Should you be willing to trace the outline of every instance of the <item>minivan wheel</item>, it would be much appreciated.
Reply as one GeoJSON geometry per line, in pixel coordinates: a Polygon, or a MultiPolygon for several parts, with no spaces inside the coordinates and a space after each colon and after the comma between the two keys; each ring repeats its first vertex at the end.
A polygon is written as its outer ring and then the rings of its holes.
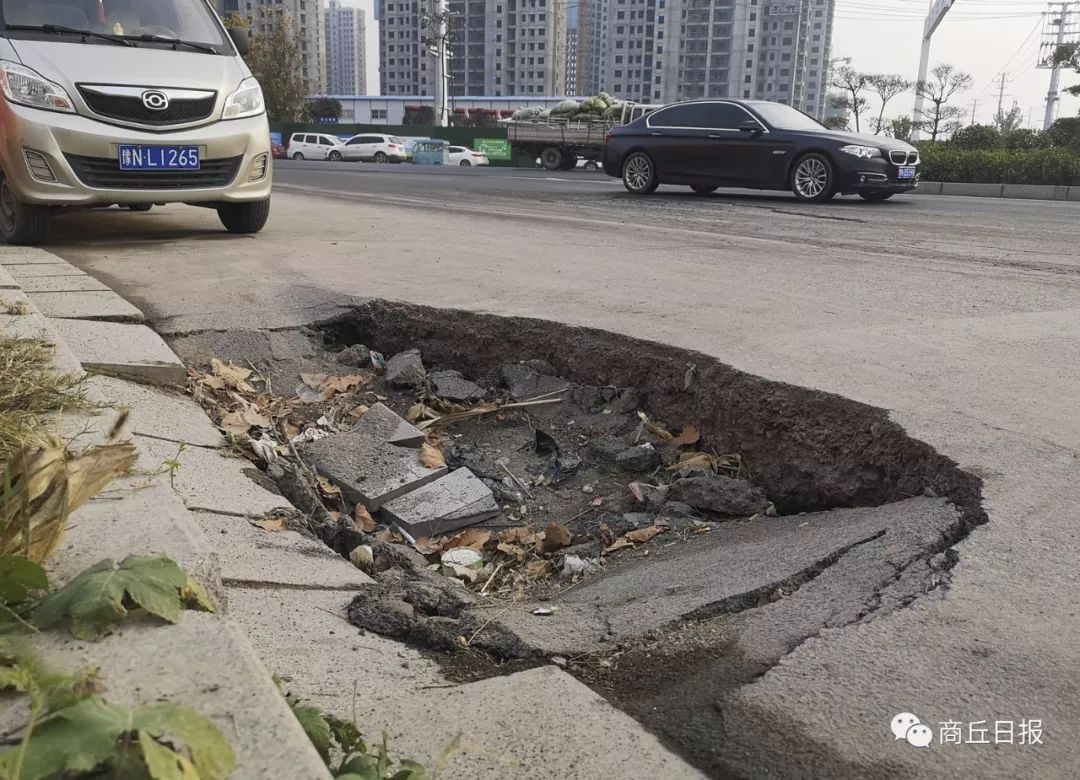
{"type": "Polygon", "coordinates": [[[328,155],[329,161],[334,162],[341,162],[343,158],[341,153],[336,150],[332,150],[328,155]]]}
{"type": "Polygon", "coordinates": [[[585,163],[583,167],[584,171],[589,172],[596,172],[599,168],[599,164],[594,160],[590,160],[585,163]]]}
{"type": "Polygon", "coordinates": [[[297,152],[292,155],[292,159],[295,160],[305,160],[304,156],[301,152],[297,152]]]}
{"type": "Polygon", "coordinates": [[[461,160],[459,164],[459,167],[471,167],[471,162],[468,160],[461,160]]]}
{"type": "Polygon", "coordinates": [[[642,152],[635,152],[627,157],[623,165],[623,182],[626,189],[630,192],[637,195],[645,195],[654,192],[660,186],[654,163],[648,155],[642,152]]]}
{"type": "Polygon", "coordinates": [[[47,207],[23,202],[15,195],[6,178],[0,179],[0,235],[8,244],[25,245],[35,245],[43,242],[47,234],[49,214],[47,207]]]}
{"type": "Polygon", "coordinates": [[[819,153],[810,153],[798,160],[792,172],[791,187],[797,199],[803,202],[814,203],[822,203],[832,198],[836,192],[833,165],[829,159],[819,153]]]}
{"type": "Polygon", "coordinates": [[[718,188],[718,186],[710,185],[692,185],[691,188],[694,193],[700,195],[707,195],[715,192],[718,188]]]}
{"type": "Polygon", "coordinates": [[[262,200],[236,203],[222,203],[217,208],[219,218],[228,232],[239,234],[250,234],[259,232],[266,224],[270,210],[270,198],[262,200]]]}
{"type": "Polygon", "coordinates": [[[374,162],[380,164],[384,164],[388,162],[388,157],[385,153],[381,152],[376,152],[374,156],[374,162]]]}

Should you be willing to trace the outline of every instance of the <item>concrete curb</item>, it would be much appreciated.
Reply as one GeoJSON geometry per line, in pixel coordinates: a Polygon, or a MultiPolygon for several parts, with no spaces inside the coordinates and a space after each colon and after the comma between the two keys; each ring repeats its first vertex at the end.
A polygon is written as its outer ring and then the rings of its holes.
{"type": "MultiPolygon", "coordinates": [[[[228,517],[236,526],[226,545],[208,534],[198,512],[191,511],[189,502],[206,500],[194,479],[178,484],[160,471],[160,449],[174,456],[181,444],[202,457],[215,457],[213,483],[218,491],[259,508],[288,503],[260,488],[243,475],[244,460],[224,458],[223,441],[194,401],[161,390],[107,377],[91,377],[86,386],[90,399],[128,407],[129,417],[117,439],[131,438],[140,450],[139,472],[114,482],[106,491],[72,514],[66,536],[48,566],[52,583],[64,583],[98,560],[137,554],[167,554],[201,582],[219,606],[217,614],[186,612],[176,625],[130,620],[99,644],[74,640],[64,628],[41,633],[33,639],[45,663],[62,670],[98,666],[107,699],[123,704],[151,704],[166,699],[198,710],[215,721],[237,754],[238,766],[232,777],[252,780],[281,776],[286,766],[289,778],[329,778],[329,771],[289,709],[244,633],[225,613],[227,597],[222,571],[249,557],[266,533],[239,517],[228,517]]],[[[114,361],[123,360],[125,340],[131,347],[132,331],[111,331],[105,344],[93,338],[119,314],[122,319],[142,318],[141,312],[110,291],[91,300],[82,293],[49,292],[46,310],[63,320],[50,320],[37,309],[41,295],[32,294],[29,314],[0,316],[0,332],[19,338],[42,338],[55,345],[54,368],[82,375],[84,368],[60,332],[76,335],[77,350],[114,350],[114,361]],[[69,318],[74,310],[91,321],[69,318]]],[[[291,535],[274,540],[274,559],[263,556],[251,578],[273,586],[280,578],[291,584],[298,575],[318,587],[331,569],[330,588],[354,587],[368,578],[344,560],[311,559],[310,541],[291,535]]],[[[82,273],[41,250],[0,247],[0,298],[7,302],[29,300],[18,287],[20,279],[83,278],[82,273]]],[[[58,431],[78,449],[106,440],[119,411],[110,407],[99,414],[67,414],[57,422],[58,431]]],[[[150,342],[159,358],[172,361],[173,381],[180,362],[152,331],[144,328],[135,344],[150,342]]],[[[24,716],[17,706],[0,707],[0,727],[19,728],[24,716]]],[[[184,454],[177,478],[184,472],[184,454]]]]}
{"type": "Polygon", "coordinates": [[[978,197],[1033,200],[1066,201],[1080,202],[1080,186],[1046,185],[998,184],[921,181],[917,189],[913,190],[908,194],[978,197]]]}

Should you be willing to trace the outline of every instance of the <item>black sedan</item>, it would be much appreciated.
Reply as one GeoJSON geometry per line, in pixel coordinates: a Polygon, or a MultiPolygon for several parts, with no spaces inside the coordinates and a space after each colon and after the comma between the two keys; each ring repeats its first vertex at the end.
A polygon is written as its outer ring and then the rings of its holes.
{"type": "Polygon", "coordinates": [[[832,131],[796,109],[775,102],[716,99],[669,104],[627,125],[614,128],[607,137],[603,161],[605,173],[622,179],[627,190],[635,194],[650,194],[661,184],[688,185],[698,194],[707,194],[722,186],[792,191],[799,200],[814,203],[825,202],[837,194],[858,194],[870,201],[881,201],[917,186],[919,153],[912,145],[892,138],[832,131]]]}

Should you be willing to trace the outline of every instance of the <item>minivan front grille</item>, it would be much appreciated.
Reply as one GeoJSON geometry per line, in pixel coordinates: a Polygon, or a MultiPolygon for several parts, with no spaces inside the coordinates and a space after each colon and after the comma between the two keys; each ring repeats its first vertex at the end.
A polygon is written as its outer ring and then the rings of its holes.
{"type": "Polygon", "coordinates": [[[908,152],[900,150],[893,150],[889,152],[889,160],[895,165],[917,165],[919,162],[919,153],[915,151],[908,152]]]}
{"type": "Polygon", "coordinates": [[[203,159],[199,170],[121,171],[118,159],[86,157],[67,154],[66,158],[78,179],[91,188],[109,189],[166,190],[219,188],[229,185],[234,179],[242,161],[242,156],[211,160],[203,159]]]}
{"type": "Polygon", "coordinates": [[[129,122],[152,126],[164,126],[184,124],[198,121],[209,118],[216,104],[216,92],[207,93],[206,97],[191,99],[175,97],[170,99],[168,107],[162,110],[153,110],[145,106],[141,95],[111,94],[86,86],[78,85],[79,92],[90,110],[99,116],[129,122]]]}

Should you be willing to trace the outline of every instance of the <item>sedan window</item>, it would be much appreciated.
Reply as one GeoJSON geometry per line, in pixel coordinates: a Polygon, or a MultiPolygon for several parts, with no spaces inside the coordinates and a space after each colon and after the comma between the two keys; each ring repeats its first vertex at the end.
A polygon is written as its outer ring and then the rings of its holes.
{"type": "Polygon", "coordinates": [[[688,104],[676,105],[656,112],[649,117],[649,125],[653,127],[688,128],[703,128],[712,127],[710,113],[711,104],[699,103],[688,104]]]}
{"type": "Polygon", "coordinates": [[[741,124],[749,120],[753,120],[752,116],[738,105],[727,103],[709,104],[709,127],[715,129],[738,130],[741,124]]]}

